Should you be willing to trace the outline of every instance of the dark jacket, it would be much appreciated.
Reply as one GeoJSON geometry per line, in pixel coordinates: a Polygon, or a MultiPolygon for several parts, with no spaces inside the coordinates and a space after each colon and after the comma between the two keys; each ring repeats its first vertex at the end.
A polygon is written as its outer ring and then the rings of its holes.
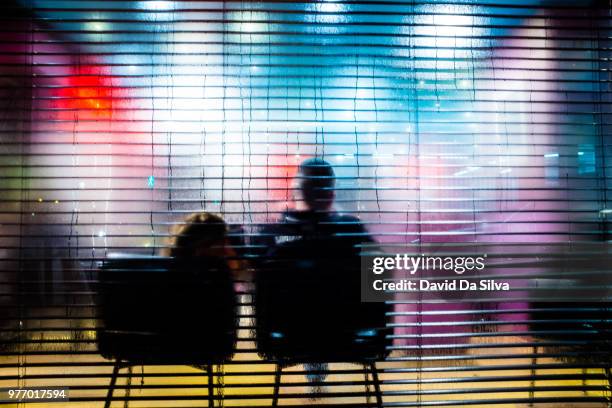
{"type": "Polygon", "coordinates": [[[304,255],[321,258],[326,256],[343,257],[354,257],[358,256],[362,248],[370,246],[374,243],[372,238],[358,218],[353,216],[341,214],[335,212],[321,213],[310,211],[286,211],[281,217],[278,223],[272,224],[263,228],[255,241],[255,252],[261,256],[266,257],[273,255],[279,251],[279,246],[289,250],[300,251],[295,255],[304,255]]]}
{"type": "Polygon", "coordinates": [[[383,356],[385,352],[384,326],[386,309],[384,304],[362,303],[361,298],[360,252],[363,246],[375,243],[357,217],[335,213],[323,213],[290,211],[282,215],[280,223],[264,227],[257,241],[259,256],[256,275],[256,298],[257,336],[261,354],[265,357],[288,361],[352,361],[383,356]],[[365,332],[367,338],[361,338],[365,332]]]}

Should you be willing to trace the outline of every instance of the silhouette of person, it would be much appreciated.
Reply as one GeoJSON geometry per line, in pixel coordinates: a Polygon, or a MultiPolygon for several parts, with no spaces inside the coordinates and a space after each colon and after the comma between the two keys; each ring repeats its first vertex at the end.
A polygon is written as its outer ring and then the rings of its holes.
{"type": "Polygon", "coordinates": [[[215,257],[227,260],[228,266],[232,269],[239,269],[238,258],[236,249],[241,245],[238,239],[239,235],[230,235],[233,228],[227,225],[221,216],[211,213],[205,212],[191,213],[181,223],[176,225],[171,232],[171,237],[168,246],[161,250],[161,255],[177,258],[208,257],[215,257]]]}
{"type": "MultiPolygon", "coordinates": [[[[245,266],[237,251],[241,246],[239,239],[242,234],[232,234],[233,228],[226,223],[221,216],[206,212],[192,213],[180,223],[175,226],[171,232],[170,245],[162,250],[162,255],[172,257],[175,282],[169,281],[169,285],[176,285],[176,291],[169,291],[166,309],[172,310],[174,304],[183,305],[187,302],[193,303],[193,310],[199,309],[207,315],[206,319],[199,323],[190,321],[191,317],[183,319],[180,310],[176,311],[174,326],[195,326],[200,337],[194,336],[194,341],[201,341],[203,346],[206,347],[202,338],[208,338],[214,348],[219,344],[232,345],[238,323],[236,312],[236,282],[244,271],[245,266]],[[198,293],[202,281],[207,283],[207,294],[198,293]],[[212,326],[223,333],[207,333],[212,326]],[[192,300],[185,300],[188,295],[192,300]]],[[[233,350],[227,349],[228,354],[233,350]]]]}
{"type": "Polygon", "coordinates": [[[239,282],[247,278],[247,265],[245,258],[244,231],[241,226],[227,224],[220,215],[207,212],[197,212],[189,215],[180,223],[175,225],[171,231],[168,245],[161,249],[160,255],[171,257],[177,260],[188,260],[193,258],[206,259],[212,261],[222,261],[231,272],[234,280],[239,282]]]}
{"type": "Polygon", "coordinates": [[[98,335],[100,352],[107,357],[138,362],[165,362],[203,367],[214,362],[227,361],[234,353],[238,323],[236,294],[233,275],[235,269],[239,268],[229,233],[229,228],[220,216],[207,213],[198,213],[191,215],[173,229],[169,246],[163,249],[161,257],[111,257],[101,271],[101,289],[104,329],[98,335]]]}
{"type": "MultiPolygon", "coordinates": [[[[325,361],[336,361],[348,344],[353,344],[355,332],[339,334],[338,327],[358,327],[363,314],[358,310],[360,303],[360,253],[362,246],[375,243],[358,217],[338,213],[334,208],[335,192],[335,174],[331,164],[319,158],[310,158],[301,163],[294,181],[294,195],[296,207],[283,213],[278,223],[263,227],[257,242],[263,259],[258,270],[257,299],[257,315],[264,325],[267,313],[273,313],[278,330],[276,337],[283,337],[297,345],[293,350],[309,350],[302,356],[304,361],[313,361],[305,365],[308,379],[320,391],[318,384],[325,380],[327,368],[325,361]],[[292,290],[286,290],[288,281],[292,283],[292,290]],[[278,280],[285,280],[284,284],[276,287],[278,280]]],[[[258,334],[261,344],[270,341],[258,334]]]]}
{"type": "Polygon", "coordinates": [[[325,160],[318,158],[310,158],[302,162],[298,168],[297,174],[293,181],[293,187],[294,199],[296,204],[295,209],[285,211],[278,222],[264,228],[256,240],[256,245],[259,249],[259,255],[265,255],[274,252],[278,245],[296,241],[298,246],[302,249],[309,247],[318,251],[311,255],[320,257],[321,251],[345,256],[350,255],[359,255],[362,244],[371,244],[375,242],[357,217],[339,213],[334,210],[335,190],[335,174],[331,165],[325,160]],[[332,246],[323,246],[328,243],[332,246]]]}

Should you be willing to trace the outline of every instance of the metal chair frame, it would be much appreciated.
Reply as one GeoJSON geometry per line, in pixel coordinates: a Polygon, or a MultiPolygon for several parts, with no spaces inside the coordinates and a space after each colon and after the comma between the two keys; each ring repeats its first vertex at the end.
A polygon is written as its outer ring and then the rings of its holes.
{"type": "MultiPolygon", "coordinates": [[[[369,390],[369,386],[370,382],[368,377],[368,371],[372,376],[372,381],[375,390],[374,394],[376,399],[376,408],[382,408],[383,406],[381,384],[376,366],[376,362],[364,362],[363,364],[366,390],[366,398],[369,400],[370,395],[369,390]]],[[[276,365],[273,388],[272,403],[272,407],[277,407],[280,396],[280,388],[282,372],[283,367],[288,366],[278,363],[276,365]]]]}
{"type": "MultiPolygon", "coordinates": [[[[135,366],[133,364],[119,360],[115,360],[109,386],[105,400],[104,408],[110,408],[113,398],[114,391],[116,387],[116,384],[120,369],[135,366]]],[[[208,397],[207,399],[209,408],[215,408],[217,399],[213,392],[215,392],[214,379],[213,364],[208,364],[206,365],[208,397]]],[[[128,384],[126,390],[130,389],[128,384]]]]}

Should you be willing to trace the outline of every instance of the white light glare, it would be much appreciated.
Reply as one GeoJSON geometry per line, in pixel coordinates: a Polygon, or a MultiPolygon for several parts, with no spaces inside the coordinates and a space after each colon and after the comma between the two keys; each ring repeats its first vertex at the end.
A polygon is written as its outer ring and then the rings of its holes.
{"type": "Polygon", "coordinates": [[[329,13],[335,13],[343,11],[343,5],[335,2],[332,0],[325,0],[324,3],[321,3],[317,5],[320,12],[329,13]]]}
{"type": "Polygon", "coordinates": [[[249,33],[254,32],[261,30],[261,24],[251,22],[247,22],[245,23],[240,23],[240,30],[243,32],[249,33]]]}
{"type": "Polygon", "coordinates": [[[143,1],[145,2],[141,2],[140,7],[142,9],[149,10],[162,11],[173,10],[174,6],[173,1],[143,1]]]}
{"type": "Polygon", "coordinates": [[[87,22],[85,25],[85,29],[89,31],[99,31],[97,32],[103,31],[107,31],[109,27],[107,23],[103,22],[97,22],[93,21],[95,22],[87,22]]]}

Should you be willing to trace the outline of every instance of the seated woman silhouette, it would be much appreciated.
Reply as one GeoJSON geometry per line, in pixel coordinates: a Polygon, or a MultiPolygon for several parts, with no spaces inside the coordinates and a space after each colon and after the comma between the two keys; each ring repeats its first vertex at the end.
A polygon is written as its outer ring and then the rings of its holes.
{"type": "MultiPolygon", "coordinates": [[[[176,290],[169,290],[169,299],[163,299],[168,309],[168,314],[172,313],[173,304],[185,305],[185,298],[189,296],[193,309],[201,311],[202,321],[173,322],[174,327],[181,326],[195,331],[194,341],[201,341],[203,349],[208,346],[211,350],[234,345],[237,321],[234,282],[244,269],[235,249],[241,245],[230,234],[230,228],[220,216],[211,213],[201,212],[190,215],[173,229],[169,246],[162,251],[162,255],[169,256],[172,260],[174,281],[168,285],[176,284],[176,290]],[[198,288],[206,287],[206,293],[198,293],[198,288]]],[[[181,320],[184,314],[177,310],[175,319],[181,320]]],[[[224,350],[230,355],[232,350],[224,350]]]]}
{"type": "Polygon", "coordinates": [[[233,286],[235,272],[238,268],[229,234],[229,229],[223,219],[213,214],[201,213],[191,215],[173,230],[170,246],[162,251],[163,257],[130,257],[109,259],[102,268],[100,276],[103,327],[98,334],[99,348],[103,355],[116,360],[137,363],[164,363],[199,366],[223,363],[231,358],[235,349],[237,321],[236,306],[236,293],[233,286]]]}
{"type": "Polygon", "coordinates": [[[175,226],[171,234],[169,245],[162,250],[162,255],[177,258],[210,257],[214,257],[227,260],[229,268],[239,270],[235,246],[240,245],[229,236],[229,228],[223,219],[218,215],[206,212],[192,213],[180,223],[175,226]]]}

